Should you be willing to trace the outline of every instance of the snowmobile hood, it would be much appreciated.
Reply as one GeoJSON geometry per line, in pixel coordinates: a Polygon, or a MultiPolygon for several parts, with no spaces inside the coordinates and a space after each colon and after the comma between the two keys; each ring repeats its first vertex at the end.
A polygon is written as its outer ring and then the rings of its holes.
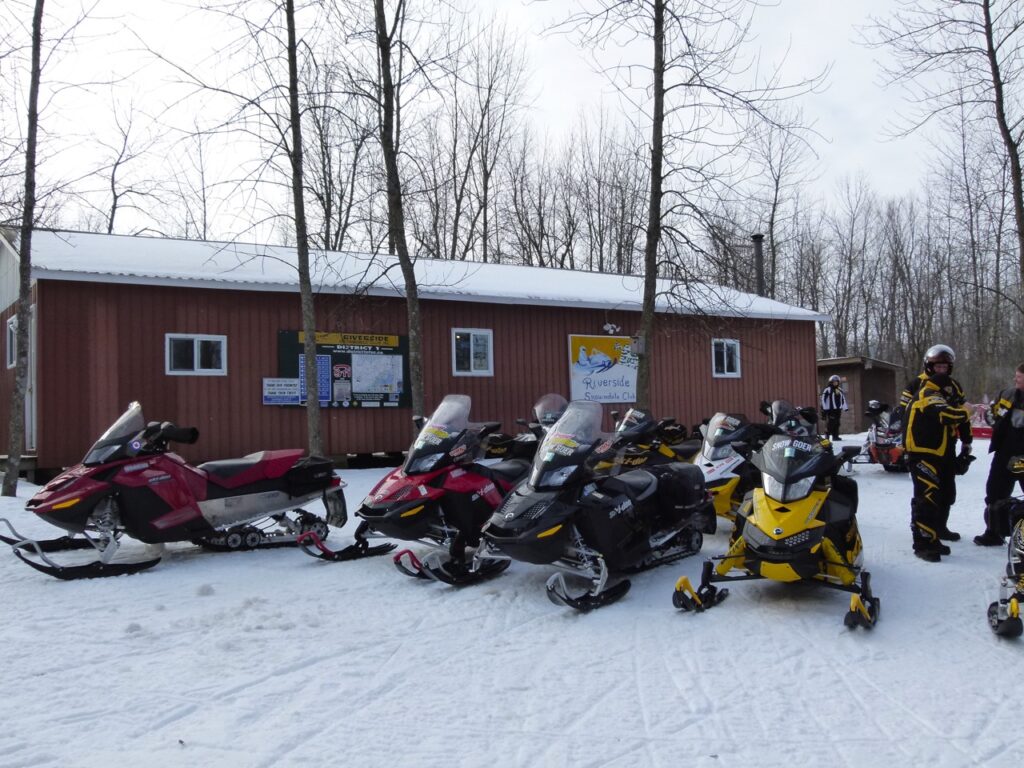
{"type": "Polygon", "coordinates": [[[507,496],[494,513],[483,530],[496,533],[500,531],[504,535],[520,535],[533,529],[547,529],[562,522],[573,513],[574,507],[557,501],[559,494],[555,491],[539,491],[521,485],[507,496]]]}

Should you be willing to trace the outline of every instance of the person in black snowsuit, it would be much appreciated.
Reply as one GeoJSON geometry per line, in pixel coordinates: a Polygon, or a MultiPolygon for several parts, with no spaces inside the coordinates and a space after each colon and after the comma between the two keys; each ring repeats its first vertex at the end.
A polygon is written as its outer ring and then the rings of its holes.
{"type": "Polygon", "coordinates": [[[832,375],[821,394],[821,408],[822,414],[826,421],[826,437],[835,440],[839,440],[839,429],[842,413],[848,409],[846,398],[841,386],[841,381],[839,375],[832,375]]]}
{"type": "Polygon", "coordinates": [[[907,409],[905,445],[914,489],[911,505],[911,528],[915,556],[930,562],[940,562],[942,554],[950,554],[949,547],[941,543],[940,539],[959,540],[959,534],[948,530],[949,513],[956,496],[955,476],[965,471],[971,460],[972,435],[970,429],[970,415],[961,400],[962,388],[951,377],[955,356],[952,349],[944,345],[935,345],[925,354],[925,370],[916,392],[907,409]],[[961,443],[960,455],[955,452],[958,439],[961,443]]]}
{"type": "Polygon", "coordinates": [[[993,455],[986,484],[984,517],[985,531],[980,535],[974,537],[974,543],[980,546],[998,546],[1005,542],[999,531],[1000,527],[993,519],[993,510],[996,503],[1008,498],[1018,483],[1024,490],[1024,478],[1010,474],[1009,463],[1012,457],[1024,454],[1024,363],[1017,366],[1014,376],[1014,387],[1002,391],[990,407],[992,415],[995,419],[989,450],[993,455]]]}

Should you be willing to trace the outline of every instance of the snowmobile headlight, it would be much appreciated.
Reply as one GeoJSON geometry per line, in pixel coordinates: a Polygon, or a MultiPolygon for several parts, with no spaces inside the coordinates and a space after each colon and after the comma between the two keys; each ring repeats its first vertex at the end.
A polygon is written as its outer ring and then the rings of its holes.
{"type": "Polygon", "coordinates": [[[732,450],[731,446],[728,443],[723,445],[715,446],[706,446],[704,452],[704,457],[709,461],[716,461],[727,457],[732,450]]]}
{"type": "Polygon", "coordinates": [[[558,469],[552,470],[543,474],[540,482],[538,486],[555,488],[563,486],[578,467],[575,465],[568,465],[558,469]]]}
{"type": "Polygon", "coordinates": [[[435,453],[415,459],[407,468],[407,473],[425,473],[430,471],[438,464],[445,454],[441,453],[435,453]]]}
{"type": "Polygon", "coordinates": [[[788,502],[800,499],[808,495],[813,485],[815,478],[809,477],[790,483],[784,483],[766,473],[763,473],[763,483],[765,494],[776,501],[788,502]]]}

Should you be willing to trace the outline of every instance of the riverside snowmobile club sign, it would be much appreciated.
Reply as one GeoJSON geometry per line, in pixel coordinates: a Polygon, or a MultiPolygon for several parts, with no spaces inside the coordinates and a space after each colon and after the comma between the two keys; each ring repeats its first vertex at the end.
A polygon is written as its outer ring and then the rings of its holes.
{"type": "MultiPolygon", "coordinates": [[[[343,408],[394,407],[411,407],[411,394],[403,385],[408,379],[408,337],[386,334],[359,334],[336,332],[316,332],[318,400],[322,406],[343,408]]],[[[296,405],[304,403],[307,395],[303,357],[304,333],[296,331],[278,331],[278,379],[264,380],[264,404],[286,404],[296,405]],[[280,395],[268,403],[266,382],[271,381],[279,393],[282,379],[291,379],[297,382],[294,399],[287,403],[282,403],[280,395]]]]}
{"type": "Polygon", "coordinates": [[[569,335],[570,391],[572,400],[588,400],[603,403],[630,403],[636,401],[637,357],[631,350],[631,337],[569,335]]]}

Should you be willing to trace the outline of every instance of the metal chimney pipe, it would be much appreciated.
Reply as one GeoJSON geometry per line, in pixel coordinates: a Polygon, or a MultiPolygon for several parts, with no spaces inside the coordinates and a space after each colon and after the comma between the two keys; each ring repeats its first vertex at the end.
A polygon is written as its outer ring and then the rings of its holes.
{"type": "Polygon", "coordinates": [[[764,235],[760,233],[756,233],[750,236],[753,242],[754,263],[756,279],[756,292],[758,296],[765,296],[765,280],[763,250],[763,243],[764,235]]]}

